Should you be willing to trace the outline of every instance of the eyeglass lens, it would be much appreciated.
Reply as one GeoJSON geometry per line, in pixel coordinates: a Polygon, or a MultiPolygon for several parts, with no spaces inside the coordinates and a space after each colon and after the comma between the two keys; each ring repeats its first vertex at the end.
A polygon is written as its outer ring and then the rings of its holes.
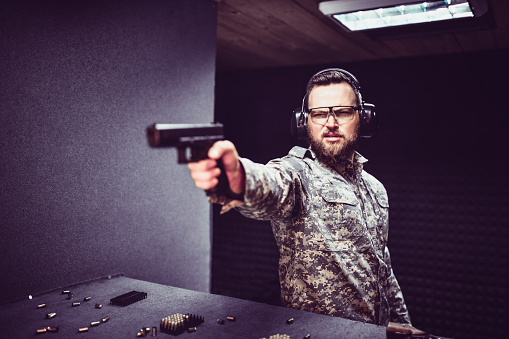
{"type": "Polygon", "coordinates": [[[337,106],[335,107],[327,107],[315,108],[310,110],[310,115],[313,122],[317,124],[326,124],[331,113],[339,124],[345,123],[353,119],[355,112],[354,107],[349,107],[337,106]]]}

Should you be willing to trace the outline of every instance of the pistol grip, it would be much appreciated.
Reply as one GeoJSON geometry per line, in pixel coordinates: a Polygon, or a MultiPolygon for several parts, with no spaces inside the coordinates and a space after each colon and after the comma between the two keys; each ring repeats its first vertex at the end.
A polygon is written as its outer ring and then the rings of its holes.
{"type": "Polygon", "coordinates": [[[206,191],[207,196],[209,196],[215,194],[217,197],[228,196],[230,190],[229,189],[229,184],[223,164],[221,159],[217,159],[217,167],[221,170],[221,174],[218,178],[219,182],[218,183],[214,188],[207,190],[206,191]]]}

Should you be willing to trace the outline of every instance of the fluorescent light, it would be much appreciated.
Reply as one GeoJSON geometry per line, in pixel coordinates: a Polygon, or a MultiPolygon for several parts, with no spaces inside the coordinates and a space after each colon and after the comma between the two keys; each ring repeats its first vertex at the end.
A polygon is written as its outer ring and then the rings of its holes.
{"type": "Polygon", "coordinates": [[[408,2],[409,0],[337,0],[323,2],[319,4],[320,11],[326,15],[338,21],[345,27],[351,31],[367,30],[379,28],[398,26],[421,23],[471,17],[475,15],[485,14],[478,11],[474,12],[471,5],[468,0],[449,0],[418,2],[408,2]]]}

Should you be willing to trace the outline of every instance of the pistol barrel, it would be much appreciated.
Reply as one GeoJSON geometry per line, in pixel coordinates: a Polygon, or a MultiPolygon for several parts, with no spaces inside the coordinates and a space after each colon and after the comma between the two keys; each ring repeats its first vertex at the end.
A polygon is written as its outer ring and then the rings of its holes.
{"type": "Polygon", "coordinates": [[[209,137],[212,140],[216,140],[223,139],[223,125],[219,123],[203,124],[160,124],[156,123],[147,127],[147,137],[150,147],[176,147],[181,140],[192,141],[194,137],[197,140],[203,140],[209,137]]]}

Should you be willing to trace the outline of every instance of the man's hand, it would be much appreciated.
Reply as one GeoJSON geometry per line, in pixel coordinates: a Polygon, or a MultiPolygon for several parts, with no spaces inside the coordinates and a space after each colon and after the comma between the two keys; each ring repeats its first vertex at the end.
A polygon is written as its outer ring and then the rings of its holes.
{"type": "Polygon", "coordinates": [[[234,144],[229,141],[218,141],[209,149],[208,153],[209,159],[187,164],[196,186],[204,190],[208,190],[215,187],[218,183],[218,178],[221,172],[221,171],[217,166],[217,160],[221,159],[228,179],[230,190],[236,194],[240,194],[244,192],[245,180],[245,172],[239,160],[238,154],[234,144]]]}
{"type": "Polygon", "coordinates": [[[410,325],[406,324],[402,324],[393,322],[389,322],[387,329],[388,332],[392,332],[408,334],[417,335],[423,335],[428,333],[423,331],[422,331],[410,325]]]}

